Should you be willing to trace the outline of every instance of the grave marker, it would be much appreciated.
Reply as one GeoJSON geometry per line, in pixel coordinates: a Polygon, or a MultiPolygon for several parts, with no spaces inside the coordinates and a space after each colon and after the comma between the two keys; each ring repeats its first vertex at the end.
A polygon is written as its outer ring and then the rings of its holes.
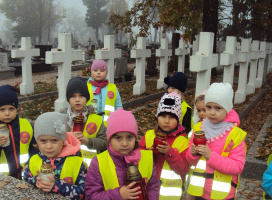
{"type": "Polygon", "coordinates": [[[119,57],[121,58],[116,58],[116,63],[115,72],[114,74],[115,78],[120,80],[122,81],[118,81],[120,82],[124,81],[122,80],[125,74],[128,72],[128,58],[124,57],[119,57]]]}
{"type": "Polygon", "coordinates": [[[272,70],[272,43],[268,43],[267,46],[268,61],[266,62],[268,62],[268,66],[267,73],[270,73],[272,70]]]}
{"type": "Polygon", "coordinates": [[[178,56],[178,72],[184,72],[185,60],[185,56],[189,54],[190,50],[190,48],[186,48],[186,45],[183,39],[184,38],[180,38],[179,43],[179,48],[176,48],[175,51],[175,55],[178,56]]]}
{"type": "Polygon", "coordinates": [[[82,60],[82,50],[73,50],[71,47],[71,33],[59,33],[58,36],[58,48],[53,50],[49,51],[46,52],[46,64],[56,64],[58,67],[58,98],[55,102],[55,110],[56,112],[60,112],[68,108],[69,104],[66,99],[66,89],[68,82],[71,78],[71,69],[72,61],[75,61],[82,60]]]}
{"type": "Polygon", "coordinates": [[[105,35],[104,38],[104,47],[101,51],[101,49],[95,51],[95,59],[104,59],[107,64],[108,68],[108,72],[107,76],[108,80],[110,83],[114,83],[114,59],[120,57],[121,57],[121,50],[119,49],[115,49],[114,44],[114,35],[105,35]]]}
{"type": "Polygon", "coordinates": [[[8,54],[6,53],[0,53],[0,68],[3,69],[7,69],[8,67],[8,54]]]}
{"type": "Polygon", "coordinates": [[[259,57],[258,68],[256,82],[256,88],[260,88],[262,86],[264,74],[264,67],[266,55],[266,42],[262,41],[261,43],[260,41],[260,52],[259,57]]]}
{"type": "Polygon", "coordinates": [[[20,48],[17,50],[11,50],[11,57],[14,58],[19,58],[21,59],[22,67],[22,82],[20,85],[20,93],[21,95],[32,94],[34,93],[34,85],[32,79],[32,57],[35,56],[39,56],[40,54],[40,50],[38,49],[32,49],[31,38],[29,37],[22,37],[21,40],[21,48],[20,48]]]}
{"type": "Polygon", "coordinates": [[[137,40],[137,47],[132,49],[131,52],[131,58],[135,58],[136,60],[136,66],[135,70],[136,74],[136,82],[133,87],[133,95],[138,95],[144,93],[146,89],[145,80],[145,73],[146,59],[147,57],[151,57],[151,49],[146,49],[146,38],[144,37],[138,37],[137,40]]]}

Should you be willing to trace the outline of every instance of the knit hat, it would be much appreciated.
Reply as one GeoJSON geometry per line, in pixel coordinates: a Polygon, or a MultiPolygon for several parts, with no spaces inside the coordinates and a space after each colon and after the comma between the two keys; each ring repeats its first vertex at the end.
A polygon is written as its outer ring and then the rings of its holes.
{"type": "Polygon", "coordinates": [[[96,69],[101,69],[106,70],[107,73],[108,71],[107,63],[103,60],[94,60],[91,66],[91,71],[95,70],[96,69]]]}
{"type": "Polygon", "coordinates": [[[166,93],[164,94],[160,101],[157,109],[157,113],[156,117],[158,118],[161,114],[172,114],[180,123],[181,117],[181,97],[177,93],[173,92],[168,94],[166,93]]]}
{"type": "Polygon", "coordinates": [[[133,134],[136,138],[137,140],[138,136],[138,129],[135,117],[134,116],[131,111],[127,111],[122,108],[119,108],[117,111],[111,112],[107,122],[107,130],[106,132],[107,140],[110,141],[110,139],[115,133],[122,132],[129,132],[133,134]]]}
{"type": "Polygon", "coordinates": [[[67,85],[66,92],[67,101],[69,102],[69,100],[73,94],[78,93],[79,93],[85,97],[87,101],[88,102],[90,98],[89,89],[88,91],[87,83],[83,78],[79,77],[74,77],[70,79],[67,85]]]}
{"type": "Polygon", "coordinates": [[[11,105],[17,108],[18,108],[18,98],[14,87],[10,85],[2,85],[4,86],[0,86],[0,107],[6,105],[11,105]]]}
{"type": "Polygon", "coordinates": [[[209,102],[213,102],[218,104],[224,108],[227,112],[228,113],[232,110],[233,106],[233,91],[232,86],[228,83],[214,83],[210,85],[205,95],[205,104],[209,102]]]}
{"type": "Polygon", "coordinates": [[[66,126],[68,118],[67,114],[64,114],[56,112],[48,112],[41,114],[36,120],[34,126],[34,136],[36,140],[42,135],[51,136],[57,137],[61,139],[65,142],[66,141],[67,133],[67,128],[66,126]]]}
{"type": "Polygon", "coordinates": [[[187,87],[187,78],[185,74],[181,72],[176,72],[172,77],[168,76],[165,78],[164,79],[164,83],[168,85],[168,87],[170,86],[175,88],[179,90],[183,93],[184,93],[187,87]]]}

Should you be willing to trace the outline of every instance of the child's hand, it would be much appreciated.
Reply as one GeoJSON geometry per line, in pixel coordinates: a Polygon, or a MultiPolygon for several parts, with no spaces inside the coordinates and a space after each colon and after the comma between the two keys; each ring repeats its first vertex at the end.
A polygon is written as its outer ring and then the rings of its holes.
{"type": "Polygon", "coordinates": [[[55,184],[55,178],[48,176],[46,177],[51,181],[42,181],[40,177],[38,176],[36,180],[37,180],[36,185],[37,188],[41,189],[46,192],[50,192],[55,184]]]}
{"type": "Polygon", "coordinates": [[[166,154],[170,151],[171,147],[166,141],[163,141],[164,145],[159,145],[157,146],[157,150],[161,153],[166,154]]]}
{"type": "Polygon", "coordinates": [[[0,138],[0,146],[1,146],[7,143],[8,139],[6,136],[1,135],[0,138]]]}
{"type": "Polygon", "coordinates": [[[212,152],[211,151],[208,146],[209,145],[198,145],[196,148],[199,154],[200,154],[206,158],[208,160],[210,157],[212,152]]]}
{"type": "Polygon", "coordinates": [[[121,196],[123,200],[128,199],[138,199],[139,197],[138,195],[142,192],[137,190],[141,189],[139,188],[141,187],[138,187],[131,189],[132,186],[135,185],[136,182],[133,182],[129,184],[129,185],[121,187],[119,191],[121,196]]]}
{"type": "Polygon", "coordinates": [[[73,132],[73,135],[82,143],[80,144],[85,144],[85,146],[88,142],[88,138],[85,137],[82,132],[73,132]]]}
{"type": "Polygon", "coordinates": [[[191,154],[194,156],[196,156],[198,152],[196,148],[196,146],[193,142],[191,148],[191,154]]]}

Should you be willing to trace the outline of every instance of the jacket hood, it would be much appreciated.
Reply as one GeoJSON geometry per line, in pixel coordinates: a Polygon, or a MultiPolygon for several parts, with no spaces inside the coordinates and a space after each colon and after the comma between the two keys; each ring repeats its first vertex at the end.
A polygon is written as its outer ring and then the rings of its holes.
{"type": "Polygon", "coordinates": [[[79,150],[80,152],[81,146],[80,148],[81,143],[80,142],[71,132],[67,132],[67,138],[65,142],[64,141],[64,146],[61,152],[58,156],[59,157],[69,156],[72,155],[76,155],[79,150]]]}
{"type": "Polygon", "coordinates": [[[237,123],[237,127],[239,127],[240,123],[239,115],[237,113],[233,108],[228,114],[224,120],[222,121],[225,122],[237,123]]]}

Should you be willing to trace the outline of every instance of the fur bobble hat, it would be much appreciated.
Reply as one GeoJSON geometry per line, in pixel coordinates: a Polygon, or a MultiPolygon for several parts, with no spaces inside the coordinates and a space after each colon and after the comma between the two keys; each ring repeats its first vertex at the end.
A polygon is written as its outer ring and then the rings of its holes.
{"type": "Polygon", "coordinates": [[[168,85],[168,87],[173,87],[179,90],[183,93],[184,93],[187,87],[187,79],[186,75],[182,72],[176,72],[172,77],[168,76],[165,78],[164,79],[164,83],[168,85]]]}
{"type": "Polygon", "coordinates": [[[158,118],[160,115],[161,114],[165,113],[166,114],[172,114],[180,123],[181,117],[181,97],[177,93],[173,92],[168,94],[167,93],[163,95],[160,101],[157,109],[157,113],[156,117],[158,118]]]}
{"type": "Polygon", "coordinates": [[[34,136],[36,140],[41,136],[44,135],[49,136],[53,136],[62,139],[65,143],[67,136],[67,126],[66,126],[68,118],[67,114],[64,114],[56,112],[48,112],[41,114],[36,120],[34,126],[34,136]]]}
{"type": "Polygon", "coordinates": [[[67,85],[66,92],[66,97],[68,102],[73,94],[78,93],[79,93],[85,97],[87,101],[88,102],[90,98],[89,89],[88,91],[87,82],[81,77],[74,77],[70,79],[67,85]]]}
{"type": "Polygon", "coordinates": [[[138,128],[136,120],[134,116],[131,111],[127,111],[122,108],[119,108],[117,111],[111,112],[107,122],[107,130],[106,132],[107,140],[110,141],[110,139],[115,133],[122,132],[129,132],[133,134],[136,138],[137,140],[138,136],[138,128]]]}
{"type": "Polygon", "coordinates": [[[2,85],[4,86],[0,86],[0,107],[6,105],[11,105],[15,107],[16,108],[18,108],[18,98],[14,87],[10,85],[2,85]]]}
{"type": "Polygon", "coordinates": [[[107,63],[103,60],[94,60],[91,66],[91,71],[92,71],[96,69],[102,69],[106,71],[107,73],[108,71],[107,63]]]}
{"type": "Polygon", "coordinates": [[[233,106],[233,91],[232,86],[228,83],[214,83],[210,85],[205,95],[205,104],[209,102],[213,102],[218,104],[224,108],[227,112],[228,113],[232,110],[233,106]]]}

